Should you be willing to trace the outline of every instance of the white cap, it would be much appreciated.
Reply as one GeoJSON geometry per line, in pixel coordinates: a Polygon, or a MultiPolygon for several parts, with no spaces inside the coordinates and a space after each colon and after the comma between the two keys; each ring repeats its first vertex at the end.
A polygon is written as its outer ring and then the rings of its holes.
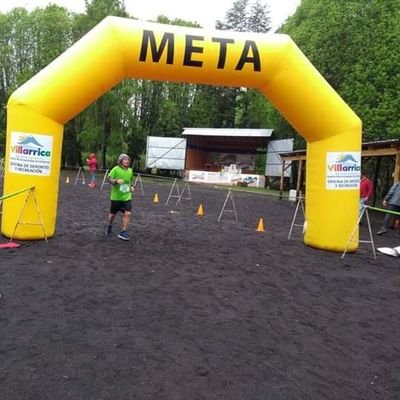
{"type": "Polygon", "coordinates": [[[121,153],[118,158],[118,163],[119,165],[122,161],[122,160],[126,158],[130,160],[128,161],[131,161],[130,157],[126,154],[125,153],[121,153]]]}

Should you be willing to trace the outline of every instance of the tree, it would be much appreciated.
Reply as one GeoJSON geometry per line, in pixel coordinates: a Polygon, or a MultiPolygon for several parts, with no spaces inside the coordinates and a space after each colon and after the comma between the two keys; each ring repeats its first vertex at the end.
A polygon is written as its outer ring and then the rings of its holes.
{"type": "MultiPolygon", "coordinates": [[[[400,82],[400,59],[398,51],[398,38],[400,34],[400,0],[373,0],[365,1],[349,0],[345,2],[338,0],[303,0],[296,12],[280,30],[284,33],[289,34],[300,48],[336,91],[363,121],[363,142],[399,138],[400,122],[398,118],[400,111],[400,94],[398,90],[400,82]]],[[[376,174],[381,169],[379,191],[391,181],[392,159],[378,159],[376,166],[376,174]]]]}
{"type": "Polygon", "coordinates": [[[39,71],[46,66],[65,51],[72,43],[71,29],[72,25],[68,11],[64,8],[55,5],[51,5],[43,9],[37,8],[29,15],[30,21],[30,38],[32,41],[31,53],[32,61],[32,67],[35,71],[39,71]]]}
{"type": "MultiPolygon", "coordinates": [[[[107,168],[108,151],[111,146],[117,154],[125,145],[124,136],[128,134],[126,127],[121,124],[123,109],[123,105],[127,105],[129,97],[121,84],[104,95],[84,111],[67,125],[70,135],[71,140],[78,142],[84,152],[98,152],[102,155],[99,160],[103,168],[107,168]],[[73,131],[77,135],[77,139],[72,139],[73,131]],[[78,126],[82,129],[78,132],[73,129],[78,126]]],[[[74,40],[79,39],[107,16],[111,15],[125,17],[128,15],[125,9],[125,5],[123,0],[85,0],[86,9],[86,13],[82,15],[74,15],[73,18],[74,25],[72,29],[74,40]]],[[[113,154],[113,159],[117,155],[113,154]]]]}
{"type": "MultiPolygon", "coordinates": [[[[255,126],[259,127],[266,126],[270,121],[262,119],[268,115],[265,111],[268,101],[256,91],[252,89],[236,88],[220,88],[217,92],[218,99],[215,102],[220,105],[219,111],[222,118],[220,127],[246,127],[255,126]],[[252,117],[256,117],[256,121],[251,121],[252,117]]],[[[267,33],[271,28],[271,21],[269,15],[269,7],[258,0],[250,4],[248,0],[238,0],[233,3],[233,7],[226,12],[225,22],[217,21],[217,28],[224,30],[246,31],[260,33],[267,33]]]]}
{"type": "MultiPolygon", "coordinates": [[[[99,161],[104,168],[122,151],[129,151],[131,155],[140,155],[145,149],[147,135],[179,136],[184,126],[223,127],[254,127],[271,126],[271,113],[267,102],[257,91],[235,88],[130,79],[122,82],[87,108],[66,125],[63,146],[63,163],[74,165],[81,163],[81,153],[95,152],[101,154],[99,161]]],[[[83,14],[71,13],[61,7],[52,5],[42,9],[38,8],[29,13],[22,8],[15,9],[4,15],[0,13],[0,107],[0,141],[5,130],[5,105],[11,93],[43,68],[83,36],[107,15],[127,17],[124,0],[86,0],[86,10],[83,14]]],[[[268,32],[270,23],[268,7],[258,0],[251,4],[248,0],[237,0],[227,14],[227,20],[222,25],[223,29],[243,30],[257,32],[268,32]]],[[[157,22],[198,28],[198,23],[159,16],[157,22]]]]}
{"type": "Polygon", "coordinates": [[[3,144],[5,140],[6,118],[6,105],[11,84],[10,80],[12,80],[12,66],[9,59],[10,55],[9,50],[9,42],[11,35],[11,25],[8,16],[0,13],[0,157],[4,156],[4,151],[3,144]]]}
{"type": "Polygon", "coordinates": [[[218,127],[219,123],[218,118],[219,118],[217,98],[215,95],[216,88],[211,86],[203,85],[196,85],[192,100],[189,106],[188,114],[185,126],[204,127],[218,127]]]}
{"type": "Polygon", "coordinates": [[[247,29],[249,32],[268,33],[271,29],[271,24],[270,11],[268,6],[263,4],[260,0],[257,0],[251,5],[250,9],[247,22],[247,29]]]}
{"type": "Polygon", "coordinates": [[[217,29],[222,30],[231,30],[241,32],[247,31],[248,13],[248,9],[249,0],[236,0],[233,4],[231,8],[227,11],[225,17],[225,21],[217,21],[216,24],[217,29]]]}
{"type": "Polygon", "coordinates": [[[304,0],[296,12],[282,29],[282,32],[289,34],[310,60],[333,87],[359,116],[363,120],[364,139],[371,140],[397,138],[400,130],[400,122],[397,117],[400,112],[400,94],[398,90],[400,79],[400,58],[398,54],[398,38],[400,34],[400,13],[399,0],[373,0],[362,2],[356,0],[340,1],[304,0]]]}
{"type": "Polygon", "coordinates": [[[15,8],[6,15],[0,14],[0,132],[5,130],[5,121],[6,111],[5,106],[12,92],[36,74],[70,45],[70,30],[71,26],[68,12],[63,8],[53,5],[42,9],[35,9],[31,14],[22,8],[15,8]]]}
{"type": "Polygon", "coordinates": [[[128,16],[126,9],[124,0],[85,0],[86,12],[85,17],[87,21],[87,26],[88,30],[95,26],[102,20],[109,15],[113,16],[126,17],[128,16]]]}

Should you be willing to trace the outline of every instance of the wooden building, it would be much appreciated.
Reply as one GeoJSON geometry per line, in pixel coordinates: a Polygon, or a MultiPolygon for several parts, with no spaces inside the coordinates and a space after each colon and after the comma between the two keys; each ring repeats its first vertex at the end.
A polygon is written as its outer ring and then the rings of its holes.
{"type": "Polygon", "coordinates": [[[187,141],[185,167],[185,179],[196,182],[231,185],[244,183],[250,186],[260,187],[264,187],[265,183],[265,175],[256,175],[256,156],[258,149],[266,149],[273,133],[273,129],[245,129],[223,128],[184,128],[182,135],[187,141]]]}

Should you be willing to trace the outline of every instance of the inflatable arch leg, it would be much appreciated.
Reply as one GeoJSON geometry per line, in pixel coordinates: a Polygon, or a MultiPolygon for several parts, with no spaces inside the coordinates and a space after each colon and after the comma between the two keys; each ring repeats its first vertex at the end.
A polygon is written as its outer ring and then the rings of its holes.
{"type": "MultiPolygon", "coordinates": [[[[351,232],[357,222],[358,210],[361,140],[361,121],[329,85],[287,35],[269,35],[215,31],[139,22],[117,17],[108,17],[59,57],[13,93],[7,104],[7,132],[4,189],[5,193],[15,191],[22,187],[34,185],[42,212],[47,236],[51,238],[55,230],[63,125],[124,78],[150,79],[209,84],[213,85],[257,88],[268,98],[307,141],[306,207],[307,229],[304,240],[307,245],[328,250],[343,251],[351,232]]],[[[15,217],[22,204],[17,200],[3,204],[2,234],[10,235],[16,223],[15,217]]],[[[33,226],[25,225],[16,234],[18,239],[41,239],[44,234],[33,226]]],[[[349,250],[356,250],[356,241],[349,250]]]]}

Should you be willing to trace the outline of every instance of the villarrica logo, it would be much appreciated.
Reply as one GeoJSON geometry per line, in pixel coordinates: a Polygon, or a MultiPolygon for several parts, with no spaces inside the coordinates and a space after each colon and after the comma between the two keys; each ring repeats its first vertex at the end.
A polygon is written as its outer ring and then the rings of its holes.
{"type": "Polygon", "coordinates": [[[354,159],[353,155],[349,154],[345,154],[343,153],[339,155],[338,155],[335,163],[333,164],[328,164],[328,171],[343,172],[347,172],[360,171],[361,168],[358,162],[354,159]]]}
{"type": "Polygon", "coordinates": [[[25,135],[19,137],[16,145],[11,145],[11,151],[12,153],[28,155],[44,157],[50,157],[52,151],[43,150],[43,145],[37,141],[35,137],[31,135],[27,136],[25,135]]]}

